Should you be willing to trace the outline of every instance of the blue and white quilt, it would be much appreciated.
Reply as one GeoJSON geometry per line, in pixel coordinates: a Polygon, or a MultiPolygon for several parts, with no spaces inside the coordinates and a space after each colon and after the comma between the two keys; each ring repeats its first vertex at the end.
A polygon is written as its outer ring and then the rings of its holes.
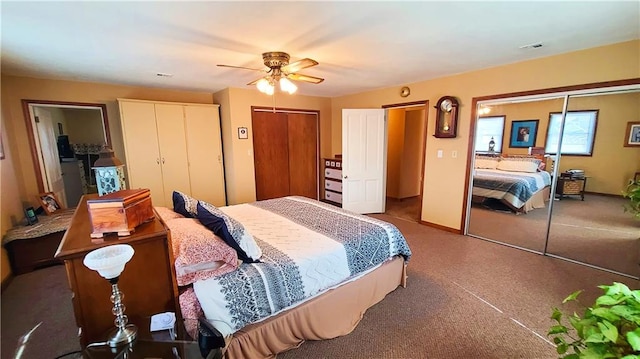
{"type": "Polygon", "coordinates": [[[223,335],[230,335],[244,326],[259,321],[295,306],[334,287],[363,275],[396,255],[402,255],[407,262],[412,254],[405,239],[394,225],[377,219],[352,213],[324,203],[302,197],[281,198],[219,208],[225,213],[242,223],[256,240],[263,253],[259,263],[244,263],[236,270],[222,276],[196,282],[193,286],[205,315],[223,335]]]}
{"type": "Polygon", "coordinates": [[[536,192],[551,184],[551,178],[549,172],[543,171],[533,173],[521,172],[514,172],[498,170],[484,169],[475,169],[473,179],[473,195],[504,200],[512,206],[517,209],[521,208],[536,192]]]}

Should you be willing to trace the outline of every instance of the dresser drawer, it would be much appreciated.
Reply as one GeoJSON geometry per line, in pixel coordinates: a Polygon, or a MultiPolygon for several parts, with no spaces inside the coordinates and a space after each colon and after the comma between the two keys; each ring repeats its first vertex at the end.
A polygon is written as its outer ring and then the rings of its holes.
{"type": "Polygon", "coordinates": [[[335,181],[327,179],[325,179],[325,189],[331,190],[337,192],[342,192],[342,183],[340,182],[335,181]]]}
{"type": "Polygon", "coordinates": [[[337,169],[325,168],[325,177],[328,178],[336,179],[341,180],[342,178],[342,171],[337,169]]]}
{"type": "Polygon", "coordinates": [[[325,191],[325,199],[336,203],[342,203],[342,195],[339,193],[332,192],[328,191],[325,191]]]}

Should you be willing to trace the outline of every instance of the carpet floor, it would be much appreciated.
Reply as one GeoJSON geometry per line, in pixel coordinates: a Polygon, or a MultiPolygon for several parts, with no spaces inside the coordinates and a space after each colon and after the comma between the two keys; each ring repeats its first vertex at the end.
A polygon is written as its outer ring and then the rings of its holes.
{"type": "MultiPolygon", "coordinates": [[[[551,324],[551,307],[558,306],[567,295],[578,289],[584,289],[581,299],[583,303],[589,303],[602,292],[595,286],[618,281],[637,289],[638,281],[587,267],[473,238],[450,233],[385,215],[373,216],[394,223],[406,237],[413,254],[408,266],[408,288],[398,288],[366,312],[361,322],[351,334],[330,340],[308,342],[295,349],[278,355],[279,359],[309,358],[556,358],[555,348],[546,338],[546,333],[551,324]]],[[[40,322],[44,323],[33,332],[22,358],[51,358],[79,348],[68,286],[63,266],[54,266],[16,277],[2,295],[2,358],[12,358],[19,338],[40,322]]],[[[562,308],[571,312],[579,308],[573,304],[562,308]]]]}

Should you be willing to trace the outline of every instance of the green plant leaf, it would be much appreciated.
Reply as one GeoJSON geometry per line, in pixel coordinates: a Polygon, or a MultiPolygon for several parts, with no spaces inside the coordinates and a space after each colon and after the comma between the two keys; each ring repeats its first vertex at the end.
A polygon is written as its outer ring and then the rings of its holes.
{"type": "Polygon", "coordinates": [[[607,340],[602,333],[595,332],[597,333],[590,334],[585,340],[586,343],[605,343],[608,341],[607,340]]]}
{"type": "Polygon", "coordinates": [[[568,345],[565,343],[560,343],[556,348],[558,354],[562,354],[566,353],[568,349],[568,345]]]}
{"type": "Polygon", "coordinates": [[[617,327],[608,321],[606,320],[601,321],[603,322],[598,322],[597,324],[601,331],[604,337],[605,337],[614,343],[617,341],[618,337],[618,332],[617,327]]]}
{"type": "Polygon", "coordinates": [[[556,320],[559,324],[562,317],[562,312],[557,308],[553,308],[553,313],[552,311],[551,319],[556,320]]]}
{"type": "Polygon", "coordinates": [[[627,332],[626,337],[629,344],[630,344],[634,351],[640,351],[640,328],[637,328],[633,331],[631,331],[627,332]]]}
{"type": "Polygon", "coordinates": [[[631,294],[631,290],[624,284],[618,282],[614,282],[611,286],[604,285],[598,286],[600,288],[606,290],[606,295],[613,296],[615,296],[619,294],[622,294],[626,296],[630,296],[631,294]]]}
{"type": "Polygon", "coordinates": [[[565,326],[561,325],[556,325],[552,326],[547,334],[548,336],[553,334],[566,333],[568,332],[568,330],[565,326]]]}
{"type": "Polygon", "coordinates": [[[567,355],[561,358],[564,359],[580,359],[579,355],[574,353],[567,355]]]}
{"type": "Polygon", "coordinates": [[[577,299],[578,295],[583,292],[583,290],[579,290],[575,292],[574,292],[568,296],[568,297],[563,300],[563,304],[569,301],[573,301],[577,299]]]}
{"type": "Polygon", "coordinates": [[[640,325],[640,309],[632,308],[626,305],[617,305],[610,308],[611,313],[612,313],[627,320],[635,323],[640,325]]]}
{"type": "Polygon", "coordinates": [[[600,347],[589,347],[580,353],[579,358],[582,359],[602,359],[605,357],[604,356],[600,347]]]}
{"type": "Polygon", "coordinates": [[[611,322],[615,322],[619,320],[620,320],[620,316],[616,315],[610,308],[604,307],[600,307],[602,308],[596,308],[591,311],[593,315],[598,317],[603,318],[611,322]]]}
{"type": "Polygon", "coordinates": [[[599,306],[607,305],[610,306],[616,305],[624,301],[630,297],[624,296],[617,298],[612,297],[607,295],[604,295],[599,297],[596,300],[596,305],[599,306]]]}
{"type": "Polygon", "coordinates": [[[631,354],[629,355],[627,355],[621,358],[622,359],[640,359],[640,356],[631,354]]]}
{"type": "Polygon", "coordinates": [[[632,297],[636,300],[636,302],[640,303],[640,290],[633,290],[631,293],[632,297]]]}

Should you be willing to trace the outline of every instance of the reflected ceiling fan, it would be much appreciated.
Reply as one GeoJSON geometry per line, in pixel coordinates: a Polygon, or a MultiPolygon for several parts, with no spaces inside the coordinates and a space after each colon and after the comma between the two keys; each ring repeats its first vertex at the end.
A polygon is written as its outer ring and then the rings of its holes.
{"type": "Polygon", "coordinates": [[[282,52],[266,52],[262,54],[264,65],[270,69],[266,70],[245,67],[219,64],[217,66],[221,67],[236,68],[257,71],[266,71],[267,74],[263,77],[247,84],[250,85],[256,85],[259,91],[271,95],[274,93],[276,83],[279,83],[281,90],[292,94],[297,90],[297,86],[289,80],[308,82],[315,84],[321,83],[325,79],[317,77],[296,73],[303,69],[318,65],[318,62],[312,59],[305,58],[289,64],[290,57],[288,53],[282,52]]]}

